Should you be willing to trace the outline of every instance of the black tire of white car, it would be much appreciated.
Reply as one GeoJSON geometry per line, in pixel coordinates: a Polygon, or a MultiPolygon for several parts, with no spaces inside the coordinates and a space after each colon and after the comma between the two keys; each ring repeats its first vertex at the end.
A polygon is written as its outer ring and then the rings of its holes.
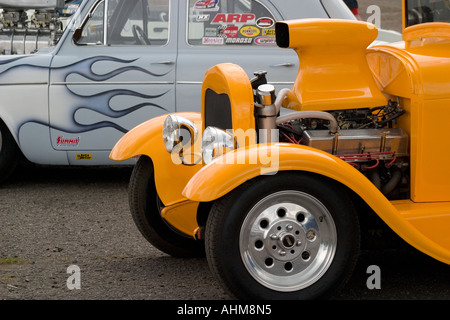
{"type": "Polygon", "coordinates": [[[17,166],[19,159],[20,152],[14,139],[4,122],[0,118],[0,183],[5,182],[12,174],[17,166]]]}
{"type": "Polygon", "coordinates": [[[189,258],[194,257],[200,257],[205,255],[204,248],[204,242],[181,234],[168,224],[161,216],[160,212],[162,205],[157,193],[154,180],[154,169],[152,161],[148,156],[141,156],[138,160],[134,168],[130,179],[129,188],[129,203],[132,216],[137,227],[146,240],[155,247],[161,251],[175,257],[189,258]]]}
{"type": "Polygon", "coordinates": [[[261,176],[245,183],[214,203],[207,221],[205,240],[206,254],[210,268],[216,277],[231,294],[240,299],[282,300],[293,299],[326,299],[343,286],[351,276],[359,254],[360,236],[357,214],[347,194],[335,183],[313,174],[298,172],[281,172],[271,176],[261,176]]]}

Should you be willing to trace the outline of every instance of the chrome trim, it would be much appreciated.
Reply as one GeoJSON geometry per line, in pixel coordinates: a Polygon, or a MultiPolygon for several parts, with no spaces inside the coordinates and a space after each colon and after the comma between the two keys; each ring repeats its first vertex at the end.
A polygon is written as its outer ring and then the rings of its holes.
{"type": "MultiPolygon", "coordinates": [[[[176,84],[183,84],[196,85],[200,84],[200,85],[204,82],[200,81],[186,81],[180,80],[182,81],[176,81],[176,84]]],[[[295,83],[293,82],[274,81],[271,81],[267,83],[269,84],[276,85],[287,85],[291,86],[295,83]]]]}
{"type": "Polygon", "coordinates": [[[238,144],[236,138],[230,133],[224,130],[214,127],[208,126],[204,131],[202,137],[201,145],[202,159],[205,164],[207,164],[223,154],[216,155],[214,154],[216,149],[226,148],[227,149],[233,150],[238,148],[238,144]]]}
{"type": "MultiPolygon", "coordinates": [[[[167,81],[160,81],[138,82],[129,81],[125,82],[104,82],[99,81],[95,82],[51,82],[50,85],[163,85],[168,84],[172,85],[176,83],[175,82],[167,81]]],[[[43,84],[49,84],[47,83],[40,83],[43,84]]]]}
{"type": "Polygon", "coordinates": [[[168,115],[164,121],[163,130],[163,138],[164,142],[167,152],[171,153],[174,151],[180,152],[183,150],[176,148],[180,143],[182,146],[186,145],[186,141],[183,136],[181,130],[184,129],[188,131],[190,136],[189,140],[192,146],[196,140],[198,136],[198,130],[194,123],[190,120],[186,118],[176,115],[168,115]]]}
{"type": "Polygon", "coordinates": [[[243,264],[251,276],[264,287],[281,292],[292,292],[306,288],[319,280],[326,273],[334,259],[337,248],[337,231],[332,215],[322,202],[310,194],[295,190],[285,190],[268,195],[251,208],[241,226],[239,240],[239,248],[243,264]]]}
{"type": "Polygon", "coordinates": [[[107,39],[108,27],[107,29],[108,21],[108,14],[109,4],[109,0],[105,0],[104,15],[104,19],[103,24],[104,22],[103,31],[104,36],[103,41],[103,45],[107,46],[107,39]]]}

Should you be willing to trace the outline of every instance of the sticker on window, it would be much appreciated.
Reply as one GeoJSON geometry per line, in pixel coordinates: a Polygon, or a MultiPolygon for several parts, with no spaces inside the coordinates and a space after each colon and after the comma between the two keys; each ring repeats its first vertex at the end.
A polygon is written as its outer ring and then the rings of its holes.
{"type": "Polygon", "coordinates": [[[255,37],[254,43],[258,45],[275,45],[276,43],[276,38],[274,37],[257,37],[256,39],[255,37]]]}
{"type": "Polygon", "coordinates": [[[275,37],[275,29],[263,29],[262,32],[262,36],[267,37],[275,37]]]}
{"type": "Polygon", "coordinates": [[[252,44],[253,42],[253,38],[227,38],[225,41],[226,44],[252,44]]]}
{"type": "Polygon", "coordinates": [[[223,28],[219,28],[221,34],[226,37],[231,37],[233,38],[238,37],[239,33],[239,28],[236,26],[230,26],[223,28]]]}
{"type": "Polygon", "coordinates": [[[244,27],[240,29],[241,36],[242,35],[246,37],[255,37],[259,35],[261,30],[253,26],[244,26],[244,27]]]}
{"type": "Polygon", "coordinates": [[[206,22],[210,20],[210,14],[200,14],[196,17],[196,21],[199,22],[206,22]]]}
{"type": "Polygon", "coordinates": [[[195,10],[202,11],[217,11],[220,9],[219,6],[219,0],[200,0],[196,2],[193,9],[195,10]]]}
{"type": "Polygon", "coordinates": [[[204,36],[207,37],[216,37],[217,35],[217,29],[215,28],[205,28],[204,32],[204,36]]]}
{"type": "Polygon", "coordinates": [[[211,23],[212,24],[229,24],[233,23],[250,24],[254,24],[255,22],[255,15],[253,14],[222,14],[222,13],[216,15],[211,23]]]}
{"type": "Polygon", "coordinates": [[[224,38],[222,37],[203,37],[202,40],[202,44],[205,45],[223,45],[224,43],[224,38]]]}
{"type": "Polygon", "coordinates": [[[258,27],[263,28],[271,28],[274,24],[274,20],[268,17],[262,17],[258,19],[257,18],[256,24],[258,27]]]}

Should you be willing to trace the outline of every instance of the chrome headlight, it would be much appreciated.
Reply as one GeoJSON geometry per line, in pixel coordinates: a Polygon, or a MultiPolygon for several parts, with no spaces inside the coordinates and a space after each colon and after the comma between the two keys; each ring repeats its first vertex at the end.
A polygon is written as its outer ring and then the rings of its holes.
{"type": "Polygon", "coordinates": [[[183,146],[189,143],[193,144],[197,138],[198,134],[198,130],[195,125],[192,121],[183,117],[175,115],[168,115],[165,120],[163,127],[163,138],[166,149],[170,154],[176,145],[181,144],[183,146]]]}
{"type": "Polygon", "coordinates": [[[207,127],[204,132],[202,138],[202,154],[203,162],[206,164],[210,162],[217,157],[237,148],[237,144],[236,140],[233,135],[223,130],[213,127],[207,127]]]}

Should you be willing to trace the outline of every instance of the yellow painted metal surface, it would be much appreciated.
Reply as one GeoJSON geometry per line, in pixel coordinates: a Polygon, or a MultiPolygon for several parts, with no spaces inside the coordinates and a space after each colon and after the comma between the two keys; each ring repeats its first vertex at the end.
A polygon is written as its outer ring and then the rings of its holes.
{"type": "Polygon", "coordinates": [[[238,65],[230,63],[221,63],[211,68],[207,71],[203,80],[201,105],[203,125],[205,125],[205,94],[208,89],[212,90],[218,94],[226,94],[230,100],[232,120],[232,128],[221,128],[224,129],[243,129],[241,130],[255,129],[254,104],[253,92],[249,78],[243,69],[238,65]]]}
{"type": "Polygon", "coordinates": [[[446,120],[450,118],[450,23],[427,23],[409,27],[404,30],[404,42],[393,45],[376,46],[368,49],[367,57],[369,65],[378,84],[384,93],[399,98],[401,106],[406,110],[406,114],[400,118],[397,125],[406,131],[410,138],[411,194],[411,199],[415,202],[450,202],[450,171],[447,165],[450,161],[450,141],[448,137],[446,120]]]}
{"type": "Polygon", "coordinates": [[[341,183],[355,192],[403,239],[419,250],[443,262],[450,264],[450,248],[448,241],[448,235],[443,231],[438,232],[431,239],[426,232],[432,232],[433,224],[441,222],[446,222],[450,213],[449,203],[442,204],[441,212],[446,212],[446,217],[442,220],[429,215],[422,215],[418,224],[406,219],[409,209],[403,206],[401,211],[392,203],[363,175],[349,164],[327,153],[303,146],[286,144],[274,144],[272,145],[256,145],[236,150],[225,155],[223,159],[217,159],[200,170],[189,182],[182,193],[189,199],[195,201],[212,201],[230,192],[248,180],[260,176],[262,171],[266,174],[274,173],[273,169],[280,171],[292,170],[312,172],[328,177],[341,183]],[[278,167],[267,170],[270,166],[267,155],[278,155],[278,167]],[[420,223],[427,224],[427,229],[421,228],[420,223]],[[237,164],[237,159],[241,159],[241,164],[237,164]]]}
{"type": "Polygon", "coordinates": [[[448,250],[450,250],[450,234],[449,230],[450,222],[450,202],[420,203],[415,203],[410,200],[400,200],[392,202],[394,206],[403,217],[413,226],[428,238],[448,250]]]}
{"type": "Polygon", "coordinates": [[[283,23],[289,31],[289,42],[288,47],[296,51],[301,61],[297,78],[287,98],[284,102],[284,107],[297,110],[335,110],[355,108],[363,108],[381,106],[386,104],[386,99],[375,82],[364,55],[367,47],[376,39],[378,32],[376,28],[364,22],[328,19],[321,20],[313,19],[302,19],[276,23],[278,28],[283,23]]]}
{"type": "Polygon", "coordinates": [[[195,237],[195,233],[198,227],[196,217],[199,203],[191,201],[183,201],[167,207],[164,207],[161,211],[161,216],[171,225],[180,231],[190,236],[195,237]]]}
{"type": "MultiPolygon", "coordinates": [[[[167,116],[161,116],[145,122],[131,130],[119,140],[111,152],[110,158],[114,160],[124,160],[135,156],[144,155],[148,156],[152,159],[155,170],[155,182],[158,194],[161,200],[165,206],[169,206],[187,199],[182,195],[182,191],[189,180],[198,170],[202,164],[187,166],[180,164],[177,154],[171,154],[166,151],[162,136],[162,130],[164,121],[167,116]]],[[[179,113],[179,115],[189,119],[201,127],[201,118],[199,113],[179,113]]]]}

